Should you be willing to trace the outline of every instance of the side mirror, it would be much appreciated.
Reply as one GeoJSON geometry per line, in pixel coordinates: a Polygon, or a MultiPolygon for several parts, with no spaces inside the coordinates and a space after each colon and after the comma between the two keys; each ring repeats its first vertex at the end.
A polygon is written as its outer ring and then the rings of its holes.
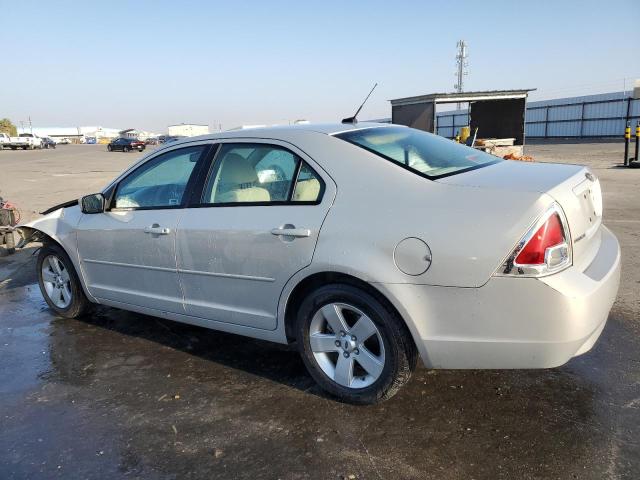
{"type": "Polygon", "coordinates": [[[95,214],[104,212],[105,204],[105,200],[104,195],[100,193],[93,194],[84,196],[80,199],[81,211],[86,214],[95,214]]]}

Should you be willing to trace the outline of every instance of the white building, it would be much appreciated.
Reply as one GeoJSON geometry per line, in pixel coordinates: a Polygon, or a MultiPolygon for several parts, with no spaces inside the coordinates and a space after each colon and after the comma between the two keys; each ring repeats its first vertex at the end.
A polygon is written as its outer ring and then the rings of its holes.
{"type": "Polygon", "coordinates": [[[209,125],[190,124],[186,124],[182,124],[174,125],[168,125],[168,132],[169,136],[185,136],[190,137],[209,134],[209,125]]]}
{"type": "Polygon", "coordinates": [[[18,127],[18,133],[32,133],[41,137],[50,137],[55,140],[59,140],[65,138],[82,143],[88,137],[92,137],[98,139],[113,139],[122,136],[144,139],[158,136],[158,134],[142,130],[132,129],[123,130],[118,128],[109,128],[98,126],[80,126],[78,127],[18,127]]]}

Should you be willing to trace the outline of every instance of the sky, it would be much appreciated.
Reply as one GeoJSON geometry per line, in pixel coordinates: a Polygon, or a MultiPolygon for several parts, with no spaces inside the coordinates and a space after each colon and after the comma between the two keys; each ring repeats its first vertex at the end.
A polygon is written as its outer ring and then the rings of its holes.
{"type": "Polygon", "coordinates": [[[532,100],[617,91],[630,88],[635,78],[640,78],[639,32],[640,0],[472,1],[299,1],[115,1],[89,2],[0,0],[0,45],[0,118],[9,117],[15,124],[30,117],[36,127],[93,125],[165,132],[168,124],[184,123],[209,124],[212,131],[250,124],[285,124],[301,118],[316,122],[337,121],[353,114],[374,83],[380,84],[359,116],[360,120],[390,116],[389,99],[422,94],[454,91],[456,42],[462,38],[468,43],[467,91],[536,87],[532,100]]]}

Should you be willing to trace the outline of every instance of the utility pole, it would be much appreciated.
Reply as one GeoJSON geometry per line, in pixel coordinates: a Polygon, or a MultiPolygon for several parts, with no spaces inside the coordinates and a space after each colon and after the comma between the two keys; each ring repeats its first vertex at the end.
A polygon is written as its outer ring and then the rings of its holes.
{"type": "MultiPolygon", "coordinates": [[[[468,62],[465,60],[468,58],[467,49],[467,43],[463,40],[459,40],[456,45],[457,49],[456,59],[457,69],[455,75],[457,79],[457,82],[454,86],[456,92],[461,94],[464,90],[464,77],[468,75],[468,71],[466,69],[468,66],[468,62]]],[[[461,107],[461,104],[458,102],[457,107],[458,111],[461,107]]]]}

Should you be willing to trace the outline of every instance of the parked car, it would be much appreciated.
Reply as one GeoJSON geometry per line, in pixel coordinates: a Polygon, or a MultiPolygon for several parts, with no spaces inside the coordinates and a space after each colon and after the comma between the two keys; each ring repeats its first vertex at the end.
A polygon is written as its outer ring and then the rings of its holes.
{"type": "Polygon", "coordinates": [[[419,357],[428,368],[554,368],[590,350],[603,330],[620,282],[620,249],[616,237],[602,223],[602,197],[599,180],[589,168],[573,165],[530,163],[504,160],[431,134],[401,126],[354,123],[265,128],[259,131],[238,130],[164,145],[127,170],[102,191],[50,209],[45,217],[20,227],[21,246],[33,240],[45,242],[36,261],[40,288],[49,307],[60,317],[76,317],[96,303],[276,342],[296,344],[308,371],[323,389],[349,402],[371,403],[389,398],[408,381],[419,357]]]}
{"type": "Polygon", "coordinates": [[[128,152],[136,148],[139,151],[143,151],[145,148],[145,143],[137,139],[127,138],[118,138],[110,142],[107,146],[107,151],[117,151],[128,152]]]}
{"type": "Polygon", "coordinates": [[[158,145],[158,139],[156,138],[148,138],[145,140],[145,144],[148,145],[158,145]]]}
{"type": "Polygon", "coordinates": [[[10,137],[9,147],[14,150],[20,148],[25,150],[28,149],[38,149],[43,147],[43,143],[42,138],[34,134],[30,133],[23,133],[15,137],[10,137]]]}
{"type": "Polygon", "coordinates": [[[8,148],[11,141],[10,137],[7,133],[0,132],[0,150],[4,149],[5,147],[8,148]]]}
{"type": "Polygon", "coordinates": [[[42,137],[43,144],[43,148],[47,149],[51,148],[55,149],[56,147],[56,143],[52,138],[48,137],[42,137]]]}
{"type": "Polygon", "coordinates": [[[88,144],[96,144],[97,142],[97,138],[95,137],[85,137],[85,143],[88,144]]]}
{"type": "Polygon", "coordinates": [[[71,144],[72,142],[70,138],[65,137],[58,140],[57,144],[62,144],[66,145],[67,144],[71,144]]]}

